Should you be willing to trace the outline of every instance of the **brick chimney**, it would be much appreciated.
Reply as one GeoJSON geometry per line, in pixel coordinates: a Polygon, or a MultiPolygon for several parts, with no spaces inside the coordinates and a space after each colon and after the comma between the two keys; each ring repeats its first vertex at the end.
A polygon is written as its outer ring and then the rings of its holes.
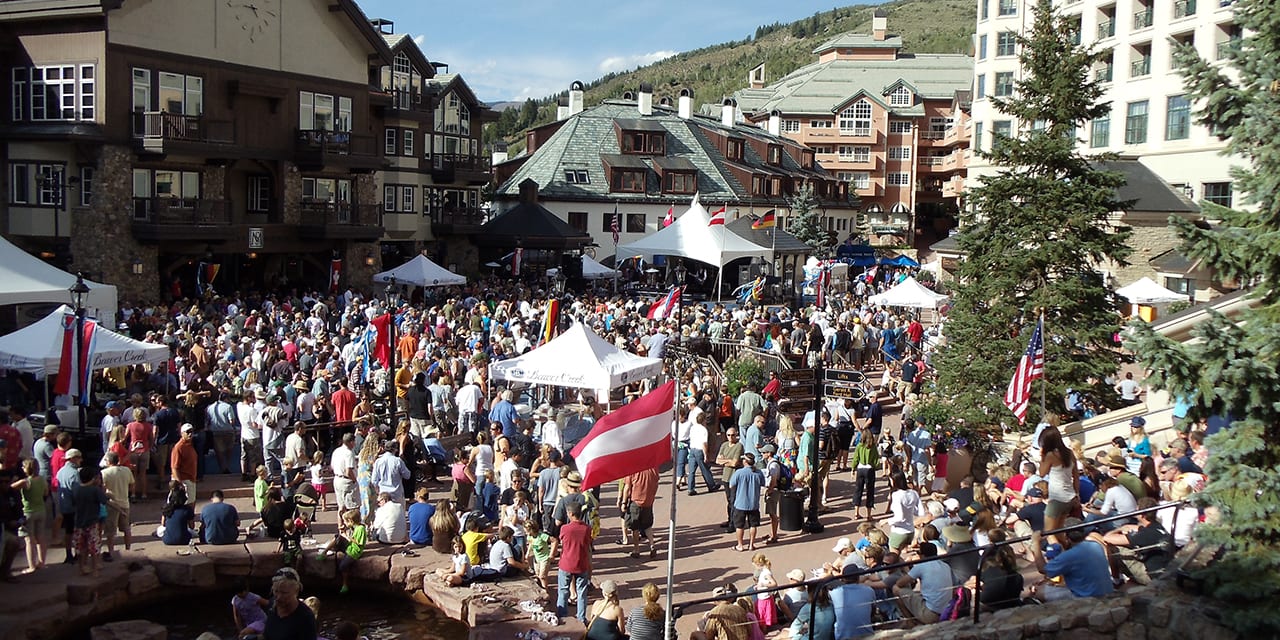
{"type": "Polygon", "coordinates": [[[538,195],[539,187],[538,183],[531,178],[527,178],[518,184],[519,190],[519,201],[523,204],[536,204],[538,201],[538,195]]]}
{"type": "Polygon", "coordinates": [[[569,90],[568,113],[567,115],[571,117],[581,112],[584,107],[584,86],[582,82],[578,81],[574,81],[571,85],[569,90]]]}
{"type": "Polygon", "coordinates": [[[732,128],[735,124],[736,120],[736,109],[737,105],[736,100],[730,97],[725,97],[722,102],[722,106],[721,121],[722,125],[728,128],[732,128]]]}
{"type": "Polygon", "coordinates": [[[873,40],[878,41],[884,41],[887,37],[887,12],[881,8],[876,8],[873,13],[873,19],[872,30],[873,40]]]}
{"type": "Polygon", "coordinates": [[[686,87],[681,89],[678,96],[678,116],[683,119],[689,119],[692,117],[693,105],[693,100],[694,94],[692,89],[686,87]]]}
{"type": "Polygon", "coordinates": [[[652,97],[652,85],[648,83],[641,83],[637,97],[637,105],[640,115],[645,116],[652,115],[653,110],[652,97]]]}

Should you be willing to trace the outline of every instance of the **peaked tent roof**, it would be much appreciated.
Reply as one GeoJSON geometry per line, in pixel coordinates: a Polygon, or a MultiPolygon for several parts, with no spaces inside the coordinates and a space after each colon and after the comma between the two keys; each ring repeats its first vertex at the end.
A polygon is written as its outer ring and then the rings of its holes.
{"type": "Polygon", "coordinates": [[[579,248],[592,242],[591,236],[587,233],[576,229],[537,202],[524,201],[482,225],[476,237],[478,244],[493,246],[513,246],[515,237],[519,237],[523,246],[527,248],[579,248]]]}
{"type": "MultiPolygon", "coordinates": [[[[4,238],[0,236],[0,305],[31,303],[71,303],[70,287],[77,281],[75,275],[59,269],[27,253],[4,238]]],[[[106,326],[114,328],[118,302],[118,295],[116,286],[97,283],[85,280],[85,284],[91,289],[85,297],[84,304],[90,315],[103,320],[106,326]]]]}
{"type": "MultiPolygon", "coordinates": [[[[621,273],[604,265],[587,255],[582,255],[582,277],[587,280],[591,280],[620,277],[621,273]]],[[[553,276],[558,273],[558,268],[554,267],[546,270],[548,275],[553,276]]]]}
{"type": "Polygon", "coordinates": [[[1143,277],[1135,282],[1116,290],[1117,294],[1127,299],[1132,304],[1148,305],[1184,301],[1188,301],[1190,297],[1184,294],[1180,294],[1164,287],[1147,277],[1143,277]]]}
{"type": "Polygon", "coordinates": [[[615,388],[662,373],[662,359],[644,357],[619,349],[593,332],[581,323],[576,323],[557,338],[517,358],[496,362],[488,366],[492,380],[499,380],[601,390],[615,388]]]}
{"type": "Polygon", "coordinates": [[[403,264],[390,270],[376,274],[373,278],[374,282],[384,283],[390,282],[393,276],[398,284],[411,284],[423,287],[462,285],[466,283],[466,277],[453,273],[422,255],[419,255],[403,264]]]}
{"type": "Polygon", "coordinates": [[[639,256],[649,260],[656,255],[679,256],[719,267],[739,258],[759,256],[772,260],[772,251],[740,236],[722,225],[709,226],[710,215],[695,196],[689,208],[670,225],[634,242],[617,246],[617,256],[627,258],[639,256]]]}
{"type": "MultiPolygon", "coordinates": [[[[11,369],[46,375],[58,372],[60,366],[64,336],[63,319],[75,313],[69,305],[62,305],[44,318],[31,325],[0,338],[0,368],[11,369]]],[[[95,370],[105,368],[139,364],[157,364],[166,362],[169,356],[169,349],[166,345],[141,342],[111,331],[101,325],[94,335],[95,349],[90,365],[95,370]]]]}
{"type": "Polygon", "coordinates": [[[876,305],[935,309],[947,300],[948,296],[937,293],[923,286],[914,277],[908,277],[896,286],[881,294],[874,295],[869,298],[870,303],[876,305]]]}

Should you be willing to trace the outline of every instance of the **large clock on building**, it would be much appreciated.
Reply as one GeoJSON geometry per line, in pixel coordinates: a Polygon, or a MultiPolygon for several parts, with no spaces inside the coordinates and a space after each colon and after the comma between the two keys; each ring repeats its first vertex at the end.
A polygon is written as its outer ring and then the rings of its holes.
{"type": "Polygon", "coordinates": [[[232,12],[234,19],[251,42],[256,42],[256,38],[262,35],[273,23],[279,16],[275,0],[227,0],[226,5],[232,12]]]}

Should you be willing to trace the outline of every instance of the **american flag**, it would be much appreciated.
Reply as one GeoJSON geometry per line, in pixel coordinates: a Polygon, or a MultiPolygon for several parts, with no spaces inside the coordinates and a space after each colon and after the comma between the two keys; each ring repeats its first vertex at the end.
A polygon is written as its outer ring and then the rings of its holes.
{"type": "Polygon", "coordinates": [[[1031,392],[1032,382],[1044,376],[1045,356],[1043,337],[1043,320],[1041,319],[1037,324],[1032,334],[1028,347],[1021,358],[1009,385],[1003,402],[1016,416],[1020,425],[1025,422],[1031,392]]]}
{"type": "Polygon", "coordinates": [[[616,246],[619,242],[620,236],[620,216],[618,210],[617,203],[615,203],[615,208],[613,213],[611,227],[613,244],[616,246]]]}

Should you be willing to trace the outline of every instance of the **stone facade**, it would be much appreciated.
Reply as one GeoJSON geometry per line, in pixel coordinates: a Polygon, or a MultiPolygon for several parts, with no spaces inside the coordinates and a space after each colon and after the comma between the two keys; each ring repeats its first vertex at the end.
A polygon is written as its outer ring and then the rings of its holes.
{"type": "Polygon", "coordinates": [[[381,270],[381,264],[379,247],[377,243],[366,243],[350,242],[347,246],[342,258],[344,272],[341,285],[343,290],[349,287],[354,291],[368,295],[375,285],[372,281],[373,276],[381,270]],[[370,255],[374,256],[373,265],[366,265],[366,258],[370,255]]]}
{"type": "Polygon", "coordinates": [[[133,151],[126,146],[105,145],[100,148],[93,187],[93,199],[90,207],[73,208],[70,243],[73,260],[70,271],[84,270],[103,282],[117,285],[121,307],[126,303],[155,303],[160,294],[160,275],[158,271],[158,246],[140,244],[132,233],[133,209],[133,151]],[[137,262],[141,263],[142,273],[136,276],[132,270],[137,262]]]}
{"type": "Polygon", "coordinates": [[[1129,213],[1125,215],[1121,223],[1130,227],[1131,233],[1128,245],[1133,251],[1128,260],[1129,264],[1123,266],[1109,265],[1109,269],[1121,286],[1137,281],[1143,277],[1147,277],[1163,285],[1149,261],[1164,252],[1179,247],[1181,243],[1174,230],[1168,223],[1168,214],[1129,213]]]}

